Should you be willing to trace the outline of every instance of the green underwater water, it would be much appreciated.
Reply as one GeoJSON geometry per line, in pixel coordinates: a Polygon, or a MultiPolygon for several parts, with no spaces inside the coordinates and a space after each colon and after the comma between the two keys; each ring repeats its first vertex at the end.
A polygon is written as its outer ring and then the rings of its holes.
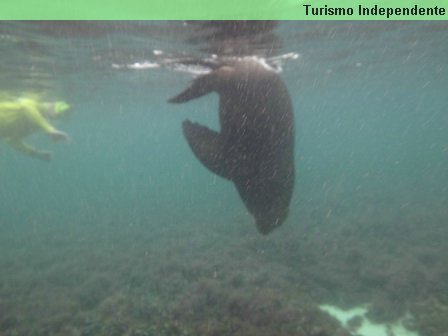
{"type": "Polygon", "coordinates": [[[48,33],[36,23],[1,23],[0,68],[5,75],[0,84],[1,91],[52,91],[73,105],[72,119],[56,123],[73,138],[69,145],[53,143],[41,134],[33,135],[28,142],[55,152],[50,164],[21,156],[2,143],[0,149],[0,335],[345,335],[336,322],[318,311],[317,305],[327,303],[348,307],[369,303],[372,320],[391,321],[409,311],[415,316],[415,328],[423,335],[446,335],[444,312],[448,307],[448,242],[448,60],[448,25],[438,22],[337,22],[283,22],[276,30],[284,45],[277,53],[297,52],[300,58],[284,62],[282,74],[294,102],[297,134],[295,153],[297,177],[289,219],[268,237],[260,236],[231,183],[209,173],[193,156],[181,133],[181,122],[187,118],[217,129],[217,96],[211,95],[178,107],[165,102],[191,81],[191,75],[162,68],[142,70],[114,69],[111,65],[143,61],[154,49],[197,52],[192,46],[184,43],[181,29],[166,33],[163,28],[176,23],[146,23],[153,28],[141,33],[138,22],[111,23],[96,34],[48,33]]]}

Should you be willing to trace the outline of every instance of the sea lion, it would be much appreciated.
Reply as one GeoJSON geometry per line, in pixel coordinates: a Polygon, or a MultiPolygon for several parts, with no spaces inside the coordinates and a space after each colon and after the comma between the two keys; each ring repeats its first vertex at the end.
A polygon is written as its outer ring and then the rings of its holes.
{"type": "Polygon", "coordinates": [[[186,119],[182,124],[185,137],[194,154],[204,166],[216,174],[233,182],[247,209],[255,218],[258,231],[263,234],[267,234],[283,223],[287,217],[294,184],[294,120],[292,103],[287,88],[278,74],[262,62],[250,59],[229,62],[219,65],[209,73],[196,78],[186,90],[167,101],[171,103],[183,103],[215,91],[219,96],[219,117],[221,129],[220,133],[186,119]]]}

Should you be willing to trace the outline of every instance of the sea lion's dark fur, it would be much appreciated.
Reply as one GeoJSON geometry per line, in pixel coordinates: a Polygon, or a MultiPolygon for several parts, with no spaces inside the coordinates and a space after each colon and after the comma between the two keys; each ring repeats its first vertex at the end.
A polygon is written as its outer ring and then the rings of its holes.
{"type": "Polygon", "coordinates": [[[199,77],[184,91],[168,101],[172,103],[182,103],[202,96],[214,91],[220,96],[219,113],[221,129],[219,133],[199,124],[187,120],[183,122],[184,134],[193,152],[203,165],[213,172],[233,182],[249,212],[255,217],[258,230],[265,235],[282,224],[287,217],[294,184],[294,122],[292,103],[286,87],[279,75],[257,60],[243,60],[221,65],[207,74],[199,77]]]}

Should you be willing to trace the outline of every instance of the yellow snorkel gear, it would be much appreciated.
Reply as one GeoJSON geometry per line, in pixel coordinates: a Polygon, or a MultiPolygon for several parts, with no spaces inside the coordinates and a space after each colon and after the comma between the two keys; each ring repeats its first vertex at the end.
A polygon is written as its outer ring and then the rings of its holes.
{"type": "Polygon", "coordinates": [[[63,101],[58,101],[53,103],[54,112],[56,116],[60,116],[66,112],[66,111],[70,109],[70,105],[63,101]]]}
{"type": "Polygon", "coordinates": [[[48,118],[53,119],[61,119],[69,116],[68,110],[70,109],[70,105],[63,101],[56,101],[54,102],[45,102],[40,104],[41,112],[42,114],[48,118]]]}

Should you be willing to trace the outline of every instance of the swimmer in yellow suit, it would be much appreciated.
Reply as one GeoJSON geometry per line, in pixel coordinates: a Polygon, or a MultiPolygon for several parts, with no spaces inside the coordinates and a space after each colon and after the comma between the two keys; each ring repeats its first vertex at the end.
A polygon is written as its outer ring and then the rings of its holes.
{"type": "Polygon", "coordinates": [[[25,97],[14,99],[8,99],[4,101],[0,101],[0,137],[17,150],[32,157],[47,161],[51,160],[52,156],[51,152],[39,150],[27,144],[22,140],[38,130],[42,130],[55,141],[69,142],[69,136],[65,133],[58,130],[50,124],[49,119],[53,119],[61,117],[65,115],[70,107],[67,103],[62,101],[50,102],[45,102],[35,98],[25,97]]]}

